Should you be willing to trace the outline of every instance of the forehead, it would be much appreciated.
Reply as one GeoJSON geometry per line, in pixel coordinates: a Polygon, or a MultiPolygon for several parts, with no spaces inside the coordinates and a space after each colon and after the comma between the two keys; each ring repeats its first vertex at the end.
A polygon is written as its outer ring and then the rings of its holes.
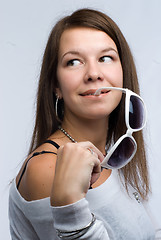
{"type": "Polygon", "coordinates": [[[91,28],[79,27],[77,28],[73,28],[65,30],[62,34],[60,40],[59,53],[62,54],[70,49],[77,49],[81,51],[82,50],[98,49],[102,50],[102,48],[105,48],[110,47],[115,49],[116,51],[117,49],[115,42],[105,33],[105,32],[91,28]]]}

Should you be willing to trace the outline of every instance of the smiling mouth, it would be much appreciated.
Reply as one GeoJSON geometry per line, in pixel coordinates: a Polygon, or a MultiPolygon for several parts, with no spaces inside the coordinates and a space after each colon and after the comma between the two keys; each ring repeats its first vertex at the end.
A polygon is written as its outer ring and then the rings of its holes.
{"type": "MultiPolygon", "coordinates": [[[[95,93],[97,89],[91,89],[93,90],[89,90],[79,95],[84,96],[99,96],[97,95],[95,95],[95,93]]],[[[99,95],[108,93],[109,91],[110,93],[110,90],[104,89],[100,91],[102,92],[99,94],[99,95]]]]}

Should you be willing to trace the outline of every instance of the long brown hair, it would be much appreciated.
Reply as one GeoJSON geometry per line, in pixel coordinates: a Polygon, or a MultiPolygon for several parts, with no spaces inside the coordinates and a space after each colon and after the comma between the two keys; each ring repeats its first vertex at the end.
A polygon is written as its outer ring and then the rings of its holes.
{"type": "MultiPolygon", "coordinates": [[[[114,21],[109,17],[103,13],[92,9],[79,9],[71,15],[59,20],[52,30],[49,37],[43,58],[37,96],[37,103],[36,120],[30,149],[30,153],[39,146],[53,133],[58,129],[59,122],[55,114],[55,103],[56,99],[55,90],[58,85],[57,74],[57,69],[59,46],[61,35],[67,29],[77,27],[82,27],[93,28],[107,33],[115,43],[117,47],[123,71],[123,87],[130,89],[138,94],[139,94],[139,88],[136,70],[132,55],[128,45],[122,33],[114,21]]],[[[128,184],[132,185],[140,194],[143,199],[146,199],[149,191],[149,185],[148,172],[142,131],[133,134],[138,144],[138,148],[134,158],[130,163],[120,170],[119,170],[124,179],[126,189],[128,190],[128,184]]],[[[107,142],[110,146],[111,141],[116,141],[120,135],[125,134],[126,128],[124,118],[124,102],[122,99],[119,105],[111,114],[109,120],[109,126],[107,142]]],[[[63,108],[63,103],[61,101],[58,109],[63,108]]],[[[59,114],[61,119],[63,117],[60,110],[59,114]]]]}

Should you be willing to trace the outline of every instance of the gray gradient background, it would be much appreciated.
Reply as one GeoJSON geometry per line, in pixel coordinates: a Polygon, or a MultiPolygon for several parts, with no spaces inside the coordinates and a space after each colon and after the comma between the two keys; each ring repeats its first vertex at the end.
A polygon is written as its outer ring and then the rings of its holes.
{"type": "Polygon", "coordinates": [[[113,18],[120,27],[130,46],[135,59],[141,88],[141,95],[144,99],[146,103],[148,112],[148,121],[145,130],[146,144],[150,169],[151,181],[153,192],[150,198],[150,205],[155,217],[161,226],[161,160],[161,146],[160,142],[161,128],[161,103],[160,99],[161,75],[161,0],[130,0],[70,0],[66,1],[61,0],[57,1],[53,0],[27,0],[6,0],[4,1],[0,0],[0,94],[0,171],[0,238],[6,240],[10,239],[8,223],[8,200],[9,182],[15,176],[23,161],[27,153],[33,128],[35,109],[35,96],[39,73],[43,51],[50,31],[54,23],[61,17],[79,8],[86,7],[91,7],[103,11],[113,18]]]}

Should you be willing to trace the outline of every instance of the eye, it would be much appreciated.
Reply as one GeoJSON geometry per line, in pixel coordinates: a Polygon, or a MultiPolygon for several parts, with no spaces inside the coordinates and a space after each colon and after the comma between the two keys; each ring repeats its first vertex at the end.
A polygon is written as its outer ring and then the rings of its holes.
{"type": "Polygon", "coordinates": [[[112,57],[110,56],[104,56],[100,58],[99,61],[102,62],[107,63],[111,61],[112,59],[112,57]]]}
{"type": "Polygon", "coordinates": [[[67,63],[67,66],[77,66],[81,64],[81,62],[77,59],[71,59],[73,60],[69,60],[67,63]]]}

